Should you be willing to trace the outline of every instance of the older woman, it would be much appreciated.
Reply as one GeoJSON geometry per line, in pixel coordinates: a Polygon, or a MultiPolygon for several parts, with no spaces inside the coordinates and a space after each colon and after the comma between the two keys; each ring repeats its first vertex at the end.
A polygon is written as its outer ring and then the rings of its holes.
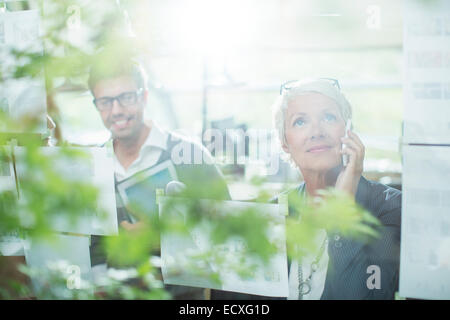
{"type": "Polygon", "coordinates": [[[304,81],[292,81],[282,85],[280,95],[274,106],[274,121],[284,151],[288,159],[301,171],[304,181],[294,192],[307,197],[318,196],[318,190],[333,187],[342,190],[355,197],[356,202],[365,208],[381,221],[382,227],[379,238],[375,242],[365,243],[345,238],[338,234],[322,234],[320,250],[309,259],[303,259],[301,264],[291,261],[289,268],[290,298],[295,299],[393,299],[398,287],[401,198],[401,192],[380,183],[369,181],[362,177],[364,154],[364,145],[356,134],[350,130],[346,133],[346,126],[352,115],[351,106],[340,90],[337,80],[331,79],[316,79],[304,81]],[[343,156],[347,157],[347,164],[343,165],[343,156]]]}

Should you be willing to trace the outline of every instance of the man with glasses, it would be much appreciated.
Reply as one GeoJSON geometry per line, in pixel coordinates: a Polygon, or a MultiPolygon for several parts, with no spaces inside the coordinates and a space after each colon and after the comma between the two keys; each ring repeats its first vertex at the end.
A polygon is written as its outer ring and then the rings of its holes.
{"type": "MultiPolygon", "coordinates": [[[[200,153],[205,161],[201,165],[193,161],[189,163],[174,163],[177,176],[180,182],[184,184],[189,191],[195,189],[195,195],[202,198],[229,199],[228,189],[221,173],[213,163],[208,151],[202,146],[172,133],[165,131],[154,121],[144,121],[144,111],[148,101],[148,91],[146,83],[146,76],[141,66],[134,60],[126,57],[125,61],[118,61],[113,66],[100,62],[92,66],[88,82],[89,88],[94,97],[94,103],[106,128],[110,131],[114,154],[117,208],[119,225],[124,229],[132,232],[142,227],[138,217],[130,213],[124,205],[117,188],[120,183],[130,179],[142,172],[169,160],[173,162],[172,155],[174,148],[181,143],[193,150],[192,155],[200,153]]],[[[202,291],[185,287],[170,286],[170,291],[175,298],[203,298],[202,291]]],[[[100,239],[94,238],[91,248],[92,264],[99,264],[105,262],[96,243],[100,239]]],[[[164,181],[165,185],[171,181],[164,181]]]]}

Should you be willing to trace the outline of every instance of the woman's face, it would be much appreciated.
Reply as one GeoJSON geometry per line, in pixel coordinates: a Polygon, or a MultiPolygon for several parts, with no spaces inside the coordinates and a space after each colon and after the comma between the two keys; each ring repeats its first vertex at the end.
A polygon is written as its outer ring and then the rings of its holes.
{"type": "Polygon", "coordinates": [[[345,123],[338,106],[334,100],[326,96],[319,93],[308,93],[296,97],[289,101],[285,116],[285,135],[287,144],[283,146],[284,151],[290,154],[293,160],[302,171],[306,170],[324,172],[334,168],[342,164],[342,157],[340,153],[342,146],[340,138],[344,136],[345,132],[345,123]]]}

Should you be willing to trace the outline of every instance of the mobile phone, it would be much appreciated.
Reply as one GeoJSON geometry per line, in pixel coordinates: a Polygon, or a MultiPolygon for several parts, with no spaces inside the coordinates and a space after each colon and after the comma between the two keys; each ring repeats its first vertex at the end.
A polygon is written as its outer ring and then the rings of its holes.
{"type": "MultiPolygon", "coordinates": [[[[345,133],[345,138],[348,138],[348,130],[350,130],[351,126],[351,119],[349,119],[346,124],[345,133]]],[[[347,166],[349,160],[348,157],[350,157],[346,154],[343,154],[342,157],[343,167],[347,166]]],[[[345,146],[345,144],[342,144],[342,150],[345,146]]]]}

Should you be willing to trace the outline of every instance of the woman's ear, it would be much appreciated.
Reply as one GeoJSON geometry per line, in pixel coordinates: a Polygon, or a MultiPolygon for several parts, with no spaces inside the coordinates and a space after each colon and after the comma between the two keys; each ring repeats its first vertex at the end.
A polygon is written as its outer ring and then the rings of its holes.
{"type": "Polygon", "coordinates": [[[289,148],[285,142],[281,142],[283,143],[281,145],[284,152],[290,154],[290,152],[289,148]]]}
{"type": "Polygon", "coordinates": [[[149,93],[148,89],[144,89],[143,93],[142,94],[143,100],[146,105],[148,101],[148,97],[149,93]]]}

